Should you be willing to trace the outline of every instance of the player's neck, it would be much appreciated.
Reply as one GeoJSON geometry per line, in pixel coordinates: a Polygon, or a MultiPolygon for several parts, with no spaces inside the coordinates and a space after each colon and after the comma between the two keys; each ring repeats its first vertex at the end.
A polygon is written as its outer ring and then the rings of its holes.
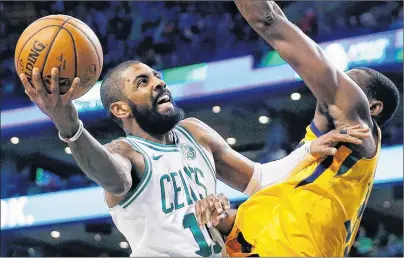
{"type": "Polygon", "coordinates": [[[125,131],[126,135],[130,135],[139,137],[147,140],[150,141],[161,144],[173,144],[173,139],[172,139],[170,131],[166,134],[160,135],[151,134],[143,130],[140,126],[136,124],[129,127],[125,127],[125,131]]]}
{"type": "Polygon", "coordinates": [[[135,134],[130,134],[147,140],[150,141],[161,144],[172,144],[172,141],[170,140],[169,133],[162,135],[152,135],[144,131],[140,131],[135,134]]]}

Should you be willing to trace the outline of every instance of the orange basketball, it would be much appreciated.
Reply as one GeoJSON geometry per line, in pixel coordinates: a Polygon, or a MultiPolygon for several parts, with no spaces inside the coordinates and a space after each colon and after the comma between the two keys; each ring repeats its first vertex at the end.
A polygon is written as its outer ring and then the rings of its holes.
{"type": "Polygon", "coordinates": [[[32,69],[35,67],[39,68],[44,85],[50,93],[51,70],[54,66],[59,68],[59,77],[60,93],[63,94],[68,91],[75,77],[80,77],[80,86],[75,93],[74,98],[77,98],[85,94],[96,82],[100,76],[103,64],[103,53],[101,45],[97,37],[90,27],[78,19],[65,15],[50,15],[37,20],[28,26],[24,31],[18,40],[15,52],[15,66],[18,74],[23,73],[27,76],[28,80],[32,83],[32,69]]]}

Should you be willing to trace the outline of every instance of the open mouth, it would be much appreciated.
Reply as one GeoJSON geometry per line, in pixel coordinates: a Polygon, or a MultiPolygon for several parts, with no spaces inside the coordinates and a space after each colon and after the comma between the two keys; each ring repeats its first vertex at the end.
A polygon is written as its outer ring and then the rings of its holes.
{"type": "Polygon", "coordinates": [[[163,94],[162,96],[157,99],[157,105],[161,105],[167,103],[171,103],[171,99],[168,94],[163,94]]]}

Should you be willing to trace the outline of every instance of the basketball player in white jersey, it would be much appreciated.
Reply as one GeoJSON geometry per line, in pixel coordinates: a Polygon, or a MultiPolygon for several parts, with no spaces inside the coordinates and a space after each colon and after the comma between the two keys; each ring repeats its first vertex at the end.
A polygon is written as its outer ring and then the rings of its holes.
{"type": "Polygon", "coordinates": [[[128,61],[119,65],[107,74],[101,86],[101,98],[108,115],[120,125],[128,137],[122,140],[114,141],[106,147],[102,145],[85,130],[72,101],[72,97],[79,86],[80,79],[76,77],[70,90],[64,96],[59,95],[58,68],[53,68],[50,93],[44,89],[38,68],[33,68],[33,85],[30,84],[24,74],[19,75],[28,96],[53,122],[59,131],[59,138],[68,144],[77,163],[86,175],[105,190],[105,200],[115,224],[127,239],[132,249],[132,256],[179,256],[198,257],[221,256],[222,246],[221,238],[216,236],[216,232],[210,232],[205,225],[198,224],[195,214],[195,202],[216,193],[216,178],[247,194],[255,189],[246,189],[253,174],[262,176],[255,178],[259,187],[267,185],[282,179],[297,166],[311,161],[315,158],[335,153],[334,143],[341,141],[360,144],[361,133],[352,130],[347,134],[331,133],[304,145],[283,159],[265,164],[257,164],[231,149],[224,139],[208,126],[197,119],[188,118],[183,120],[183,112],[173,103],[170,92],[158,73],[145,64],[134,61],[128,61]]]}

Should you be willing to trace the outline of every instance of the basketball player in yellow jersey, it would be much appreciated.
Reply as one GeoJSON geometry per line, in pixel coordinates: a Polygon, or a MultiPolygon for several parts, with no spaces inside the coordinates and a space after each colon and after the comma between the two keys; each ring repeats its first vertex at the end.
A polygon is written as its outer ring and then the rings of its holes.
{"type": "Polygon", "coordinates": [[[379,127],[387,122],[396,111],[399,101],[398,91],[394,84],[385,76],[371,69],[363,68],[356,68],[345,73],[335,68],[327,58],[321,48],[288,20],[280,9],[274,2],[257,0],[236,0],[236,5],[249,24],[279,53],[281,57],[293,67],[318,100],[317,106],[313,121],[307,128],[307,133],[302,143],[312,140],[333,129],[342,130],[350,125],[359,124],[370,129],[371,137],[365,138],[363,145],[339,144],[335,155],[318,160],[302,169],[297,169],[285,180],[261,190],[257,185],[260,175],[253,175],[247,188],[253,195],[239,207],[237,213],[231,213],[228,219],[216,226],[223,233],[228,234],[226,243],[229,256],[343,256],[348,254],[357,231],[365,207],[372,189],[375,172],[380,152],[381,134],[379,127]]]}
{"type": "MultiPolygon", "coordinates": [[[[315,161],[304,169],[294,171],[290,177],[285,181],[266,188],[254,194],[244,203],[239,207],[233,228],[227,238],[227,250],[230,256],[247,255],[257,254],[261,256],[343,256],[347,255],[353,242],[367,201],[372,187],[380,146],[380,142],[374,157],[369,159],[358,157],[349,147],[342,145],[337,146],[338,150],[335,155],[315,161]]],[[[303,141],[312,140],[317,137],[320,133],[313,123],[307,129],[306,136],[303,141]]]]}

